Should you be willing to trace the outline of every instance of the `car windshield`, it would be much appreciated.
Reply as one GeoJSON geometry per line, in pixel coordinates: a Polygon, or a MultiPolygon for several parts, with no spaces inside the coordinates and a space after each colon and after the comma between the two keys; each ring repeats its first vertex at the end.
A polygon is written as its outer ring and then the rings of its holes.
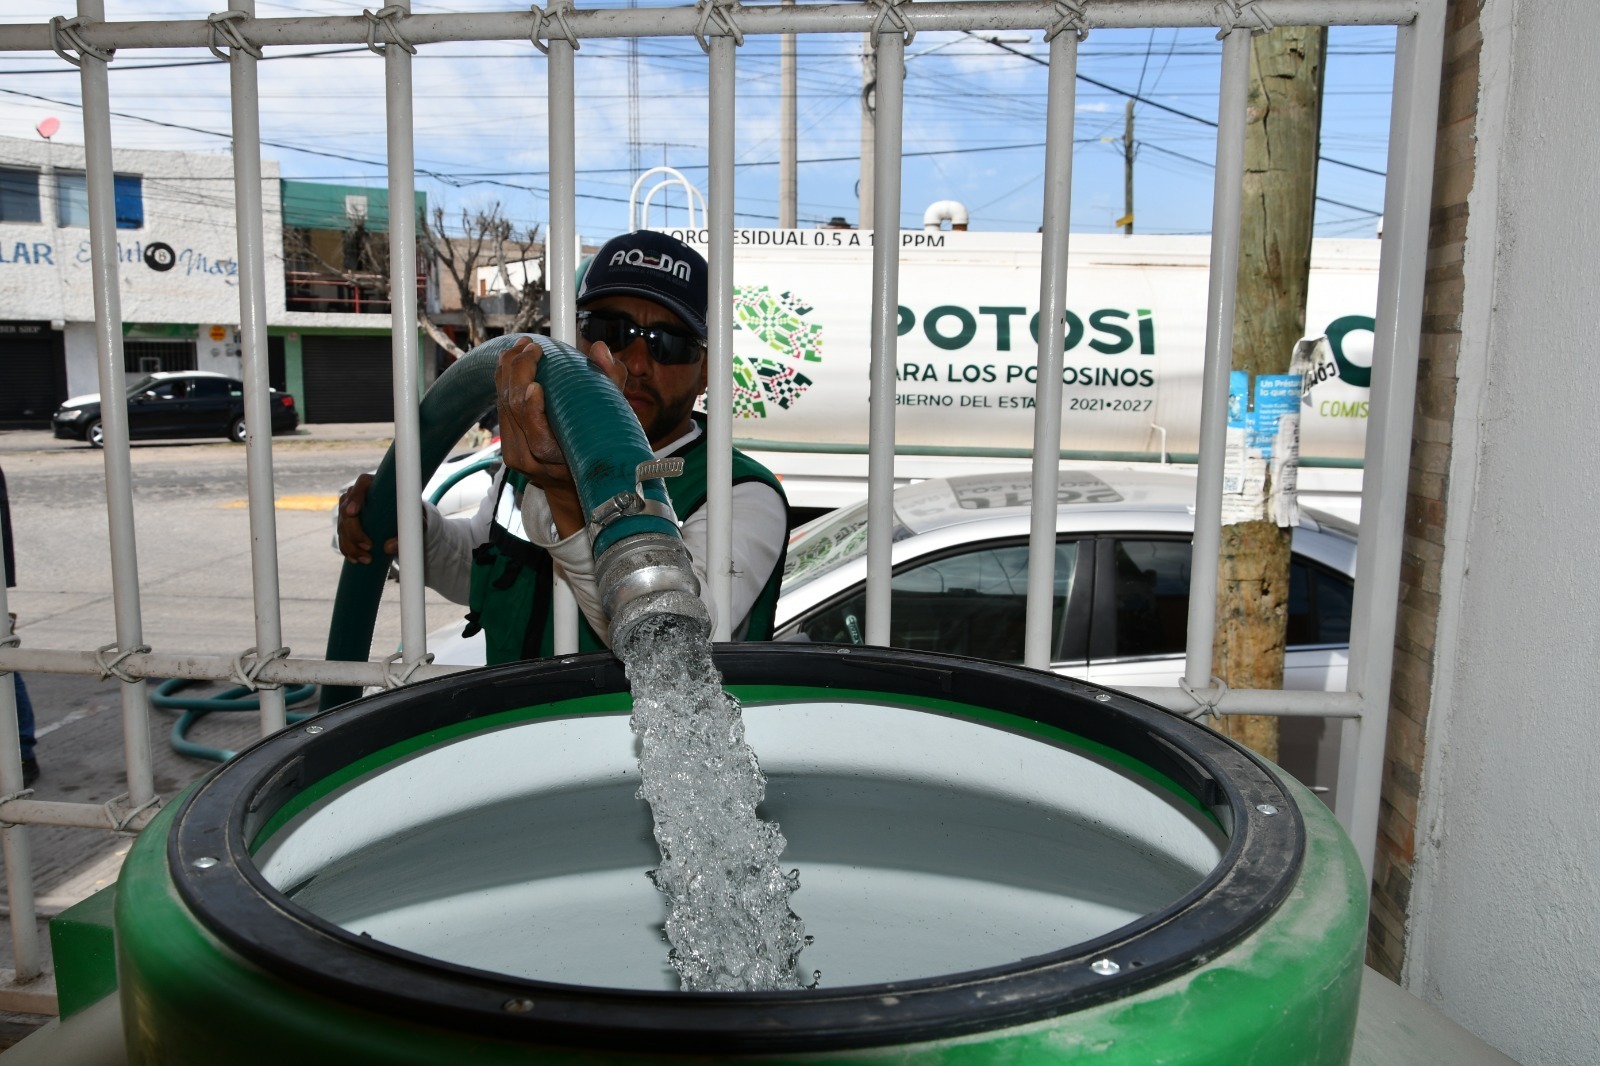
{"type": "MultiPolygon", "coordinates": [[[[792,536],[785,564],[782,587],[785,592],[795,589],[865,554],[867,549],[867,503],[863,502],[826,515],[801,528],[792,536]]],[[[900,522],[897,515],[891,540],[898,541],[912,535],[912,531],[900,522]]]]}
{"type": "Polygon", "coordinates": [[[131,398],[140,395],[154,387],[158,380],[150,376],[143,376],[128,385],[126,391],[126,397],[131,398]]]}

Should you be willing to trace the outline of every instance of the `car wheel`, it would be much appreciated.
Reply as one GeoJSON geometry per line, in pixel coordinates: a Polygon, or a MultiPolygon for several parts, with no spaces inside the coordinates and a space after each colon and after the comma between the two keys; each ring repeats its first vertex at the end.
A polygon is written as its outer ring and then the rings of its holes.
{"type": "Polygon", "coordinates": [[[84,438],[92,448],[103,448],[104,438],[102,422],[99,418],[93,420],[85,427],[84,438]]]}
{"type": "Polygon", "coordinates": [[[235,418],[230,425],[228,432],[229,439],[237,443],[245,443],[247,436],[247,429],[244,417],[242,415],[235,418]]]}

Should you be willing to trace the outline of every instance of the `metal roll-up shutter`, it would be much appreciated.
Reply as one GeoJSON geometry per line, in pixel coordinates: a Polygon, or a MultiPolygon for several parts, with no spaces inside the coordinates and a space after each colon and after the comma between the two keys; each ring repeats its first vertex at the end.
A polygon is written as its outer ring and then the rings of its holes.
{"type": "Polygon", "coordinates": [[[302,342],[304,392],[303,403],[304,420],[309,423],[393,421],[391,338],[370,336],[306,336],[302,342]]]}
{"type": "Polygon", "coordinates": [[[48,426],[51,415],[66,396],[66,379],[64,353],[60,333],[50,329],[48,323],[8,322],[0,324],[0,425],[23,427],[48,426]]]}

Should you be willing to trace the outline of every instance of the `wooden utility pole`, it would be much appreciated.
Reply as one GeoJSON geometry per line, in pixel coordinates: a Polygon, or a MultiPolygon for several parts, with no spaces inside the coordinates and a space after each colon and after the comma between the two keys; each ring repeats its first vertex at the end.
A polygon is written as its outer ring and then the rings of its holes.
{"type": "Polygon", "coordinates": [[[1124,146],[1125,168],[1125,192],[1124,235],[1131,235],[1134,231],[1134,100],[1130,98],[1125,101],[1125,125],[1124,146]]]}
{"type": "MultiPolygon", "coordinates": [[[[1255,375],[1288,373],[1294,345],[1304,334],[1317,166],[1326,30],[1320,27],[1281,27],[1253,38],[1246,138],[1238,288],[1233,340],[1233,369],[1255,375]]],[[[1214,672],[1230,687],[1272,689],[1282,685],[1287,613],[1291,530],[1277,525],[1270,517],[1223,526],[1220,563],[1214,672]]],[[[1267,716],[1223,717],[1223,730],[1270,759],[1278,758],[1278,720],[1267,716]]]]}

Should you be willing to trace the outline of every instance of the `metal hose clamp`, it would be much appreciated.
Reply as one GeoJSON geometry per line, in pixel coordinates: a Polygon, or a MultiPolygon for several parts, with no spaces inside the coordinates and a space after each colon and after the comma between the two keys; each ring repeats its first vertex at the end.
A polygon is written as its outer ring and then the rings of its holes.
{"type": "Polygon", "coordinates": [[[587,529],[592,539],[608,526],[619,519],[639,515],[646,515],[663,519],[677,525],[678,517],[670,506],[645,496],[643,481],[680,476],[684,467],[684,460],[680,457],[647,460],[639,464],[635,471],[635,490],[621,492],[595,507],[591,514],[587,529]]]}
{"type": "Polygon", "coordinates": [[[387,55],[388,44],[379,45],[375,36],[380,26],[384,29],[393,44],[397,45],[410,54],[415,55],[417,48],[406,41],[399,31],[396,21],[409,15],[407,9],[398,5],[389,5],[374,12],[368,9],[363,9],[363,14],[368,22],[367,47],[377,55],[387,55]]]}
{"type": "Polygon", "coordinates": [[[901,30],[907,46],[913,41],[916,31],[903,8],[910,5],[911,0],[874,0],[879,9],[869,33],[875,37],[881,34],[883,25],[886,21],[901,30]]]}
{"type": "Polygon", "coordinates": [[[704,51],[709,53],[710,49],[708,27],[714,19],[722,29],[714,34],[717,36],[732,36],[737,47],[744,44],[744,34],[735,21],[733,12],[739,7],[738,0],[698,0],[699,17],[694,35],[704,51]]]}
{"type": "Polygon", "coordinates": [[[89,45],[78,32],[90,23],[82,15],[73,17],[57,16],[50,20],[52,49],[63,59],[76,66],[81,66],[81,57],[86,55],[101,61],[109,63],[115,55],[115,49],[102,50],[89,45]],[[79,52],[78,58],[67,53],[69,48],[79,52]]]}
{"type": "Polygon", "coordinates": [[[1045,33],[1044,40],[1048,42],[1065,30],[1072,30],[1080,43],[1087,39],[1088,33],[1086,26],[1085,0],[1055,0],[1055,9],[1059,17],[1045,33]]]}
{"type": "Polygon", "coordinates": [[[534,20],[529,39],[542,52],[548,55],[549,47],[546,41],[554,41],[558,36],[567,39],[574,51],[580,49],[580,43],[567,21],[566,15],[574,9],[571,0],[551,0],[546,9],[535,5],[531,8],[534,20]],[[559,29],[559,34],[550,32],[547,28],[553,25],[559,29]]]}
{"type": "Polygon", "coordinates": [[[248,20],[250,16],[245,11],[231,9],[207,15],[207,20],[210,25],[210,39],[208,45],[210,51],[220,59],[228,62],[232,57],[221,50],[224,45],[235,51],[241,51],[257,59],[262,59],[262,51],[245,39],[239,26],[235,24],[240,19],[248,20]]]}

